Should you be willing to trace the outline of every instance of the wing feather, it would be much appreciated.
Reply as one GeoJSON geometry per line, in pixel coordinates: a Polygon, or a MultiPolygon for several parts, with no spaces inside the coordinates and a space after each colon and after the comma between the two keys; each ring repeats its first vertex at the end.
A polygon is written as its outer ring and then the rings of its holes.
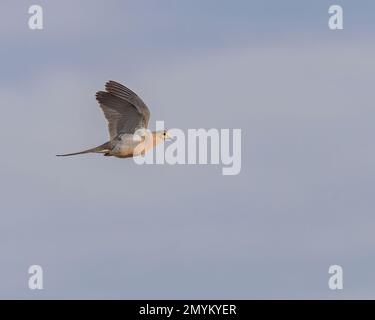
{"type": "Polygon", "coordinates": [[[105,87],[106,91],[130,103],[144,116],[147,121],[148,122],[150,115],[150,114],[149,110],[147,106],[138,95],[128,88],[121,84],[111,80],[106,83],[105,87]]]}
{"type": "Polygon", "coordinates": [[[100,91],[96,93],[96,98],[108,122],[108,127],[111,140],[121,133],[128,133],[133,134],[138,128],[147,128],[150,114],[148,108],[145,104],[133,91],[118,83],[113,81],[107,82],[105,87],[107,91],[100,91]]]}

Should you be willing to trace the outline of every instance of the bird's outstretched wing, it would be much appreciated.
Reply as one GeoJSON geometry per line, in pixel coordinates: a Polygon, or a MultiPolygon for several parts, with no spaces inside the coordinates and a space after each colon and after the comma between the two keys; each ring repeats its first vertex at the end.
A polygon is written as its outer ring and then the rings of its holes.
{"type": "Polygon", "coordinates": [[[108,122],[109,133],[111,140],[121,133],[128,133],[133,134],[138,128],[147,128],[149,120],[150,114],[149,110],[145,103],[132,91],[126,87],[114,81],[108,81],[105,86],[106,91],[100,91],[96,93],[96,98],[108,122]]]}

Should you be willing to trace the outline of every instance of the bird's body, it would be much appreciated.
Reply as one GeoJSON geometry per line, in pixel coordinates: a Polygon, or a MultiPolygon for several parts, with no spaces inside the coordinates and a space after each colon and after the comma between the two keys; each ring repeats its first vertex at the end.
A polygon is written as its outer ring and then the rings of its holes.
{"type": "Polygon", "coordinates": [[[111,154],[117,157],[125,158],[128,157],[132,157],[134,152],[134,149],[143,141],[137,141],[132,134],[123,134],[118,137],[117,141],[111,151],[111,154]]]}
{"type": "Polygon", "coordinates": [[[164,133],[164,131],[157,132],[153,132],[150,136],[150,140],[146,139],[142,137],[136,137],[131,134],[124,134],[119,136],[109,154],[108,155],[117,156],[115,157],[124,158],[131,157],[146,153],[148,151],[164,140],[162,136],[164,133]]]}
{"type": "Polygon", "coordinates": [[[148,125],[150,114],[149,110],[145,103],[132,91],[119,83],[112,81],[108,81],[105,86],[106,91],[100,91],[96,93],[96,98],[108,122],[110,141],[107,142],[97,147],[79,152],[59,155],[57,156],[68,156],[89,153],[102,153],[106,156],[113,156],[121,158],[125,158],[142,155],[162,141],[170,138],[166,130],[154,132],[151,134],[141,134],[147,133],[146,129],[148,125]]]}

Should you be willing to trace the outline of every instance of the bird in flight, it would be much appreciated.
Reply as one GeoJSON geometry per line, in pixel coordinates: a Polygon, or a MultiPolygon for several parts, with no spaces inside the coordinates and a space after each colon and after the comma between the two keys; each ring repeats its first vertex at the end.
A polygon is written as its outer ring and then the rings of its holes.
{"type": "Polygon", "coordinates": [[[97,147],[78,152],[66,154],[61,154],[56,156],[70,156],[89,153],[101,153],[105,156],[113,156],[121,158],[127,158],[143,154],[165,140],[173,140],[166,130],[153,132],[148,136],[135,134],[147,128],[150,116],[150,112],[148,108],[141,98],[131,90],[117,82],[113,81],[108,81],[105,85],[105,91],[100,91],[96,93],[96,98],[108,122],[108,126],[110,139],[109,141],[97,147]]]}

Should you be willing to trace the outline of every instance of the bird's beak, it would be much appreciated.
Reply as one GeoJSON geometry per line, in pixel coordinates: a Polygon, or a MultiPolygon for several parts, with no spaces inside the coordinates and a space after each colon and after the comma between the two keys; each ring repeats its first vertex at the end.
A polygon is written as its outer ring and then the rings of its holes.
{"type": "Polygon", "coordinates": [[[165,138],[165,140],[174,141],[175,141],[175,138],[173,137],[167,132],[165,138]]]}

